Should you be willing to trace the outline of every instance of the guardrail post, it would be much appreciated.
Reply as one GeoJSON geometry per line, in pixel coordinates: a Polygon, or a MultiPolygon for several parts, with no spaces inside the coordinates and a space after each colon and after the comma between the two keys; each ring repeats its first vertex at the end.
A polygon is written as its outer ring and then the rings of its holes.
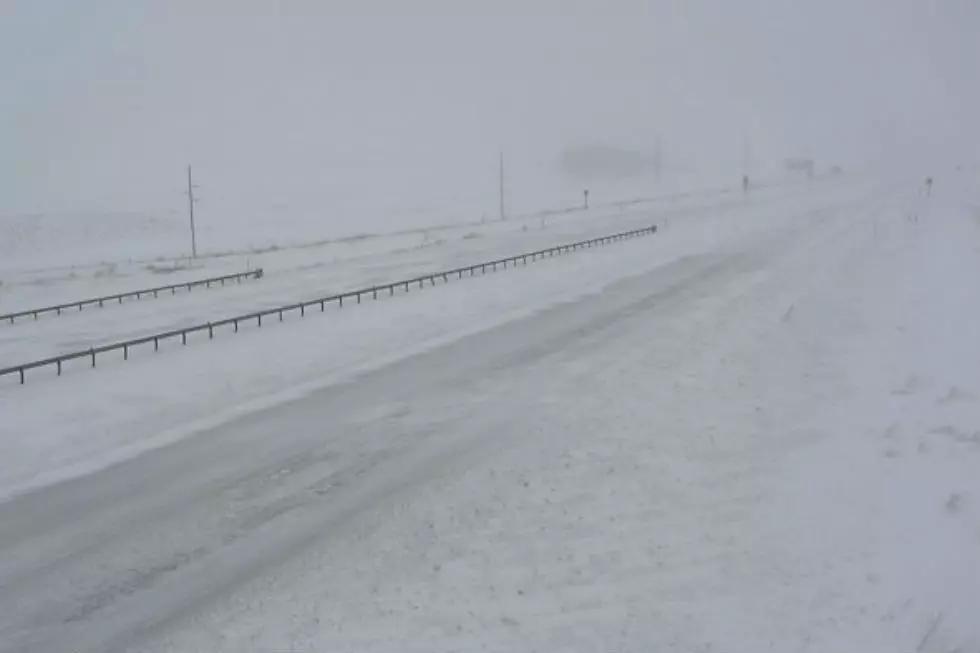
{"type": "Polygon", "coordinates": [[[90,348],[91,362],[91,367],[95,369],[96,363],[96,357],[95,353],[94,348],[90,348]]]}
{"type": "Polygon", "coordinates": [[[33,313],[34,319],[36,322],[38,318],[38,313],[36,311],[33,313]]]}
{"type": "Polygon", "coordinates": [[[238,319],[234,319],[233,321],[233,325],[234,333],[238,333],[239,328],[238,323],[238,319]]]}
{"type": "Polygon", "coordinates": [[[278,317],[280,322],[284,321],[283,320],[283,312],[284,311],[280,310],[278,312],[278,317]]]}
{"type": "Polygon", "coordinates": [[[360,304],[361,302],[361,293],[358,292],[356,295],[357,299],[357,303],[360,304]]]}
{"type": "Polygon", "coordinates": [[[305,317],[305,306],[304,304],[300,304],[301,317],[305,317]]]}
{"type": "Polygon", "coordinates": [[[154,337],[154,351],[157,352],[159,351],[159,339],[158,337],[154,337]]]}
{"type": "Polygon", "coordinates": [[[123,345],[124,360],[128,360],[128,345],[123,345]]]}
{"type": "Polygon", "coordinates": [[[325,310],[325,301],[321,299],[320,304],[321,312],[324,312],[325,310]]]}
{"type": "Polygon", "coordinates": [[[137,300],[140,300],[141,298],[141,293],[139,292],[137,292],[136,295],[137,300]]]}
{"type": "Polygon", "coordinates": [[[393,296],[394,292],[394,284],[392,284],[388,286],[389,292],[389,296],[393,296]]]}
{"type": "Polygon", "coordinates": [[[185,331],[181,332],[182,342],[183,345],[186,345],[187,341],[187,333],[188,332],[185,331]]]}
{"type": "Polygon", "coordinates": [[[82,310],[82,304],[80,303],[79,302],[78,307],[79,312],[83,311],[82,310]]]}
{"type": "Polygon", "coordinates": [[[22,366],[19,370],[20,383],[22,386],[25,382],[25,372],[23,367],[22,366]]]}
{"type": "Polygon", "coordinates": [[[57,371],[57,376],[61,377],[62,373],[62,362],[60,359],[56,361],[57,371]]]}
{"type": "Polygon", "coordinates": [[[373,299],[377,300],[377,288],[375,288],[372,290],[373,294],[373,299]]]}
{"type": "Polygon", "coordinates": [[[343,303],[344,297],[345,296],[341,295],[339,297],[339,307],[341,308],[343,307],[343,303]]]}
{"type": "Polygon", "coordinates": [[[423,288],[424,280],[425,279],[419,279],[418,284],[419,282],[419,288],[421,289],[423,288]]]}
{"type": "Polygon", "coordinates": [[[213,326],[211,322],[209,322],[208,325],[209,339],[213,339],[213,326]]]}
{"type": "Polygon", "coordinates": [[[59,307],[55,310],[57,310],[57,315],[61,316],[61,308],[59,307]]]}

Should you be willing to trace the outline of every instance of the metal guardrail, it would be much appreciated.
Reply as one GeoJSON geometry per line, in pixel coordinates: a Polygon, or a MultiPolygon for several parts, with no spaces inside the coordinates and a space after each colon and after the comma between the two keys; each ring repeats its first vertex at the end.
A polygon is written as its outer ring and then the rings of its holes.
{"type": "Polygon", "coordinates": [[[484,274],[501,266],[506,269],[508,265],[526,264],[544,258],[656,233],[657,225],[644,228],[553,247],[445,271],[432,273],[410,279],[359,289],[255,312],[96,347],[0,369],[0,377],[17,374],[21,383],[25,384],[25,371],[48,366],[55,366],[60,377],[63,363],[73,360],[89,358],[94,369],[97,355],[122,350],[124,360],[128,360],[130,348],[152,343],[155,351],[159,351],[160,341],[179,337],[185,346],[189,334],[207,332],[209,339],[213,339],[215,328],[231,326],[236,334],[241,324],[254,321],[261,328],[263,318],[277,314],[280,323],[285,313],[297,311],[304,317],[308,308],[318,308],[324,313],[327,304],[336,303],[342,308],[346,300],[355,300],[359,305],[364,297],[378,298],[379,294],[387,291],[392,296],[397,289],[409,290],[416,285],[421,289],[427,282],[434,287],[438,278],[447,283],[451,277],[475,276],[477,271],[484,274]]]}
{"type": "Polygon", "coordinates": [[[204,286],[209,288],[213,285],[225,286],[226,282],[234,282],[239,283],[248,278],[261,279],[264,270],[260,269],[187,282],[156,287],[91,298],[38,308],[31,309],[0,315],[0,322],[8,322],[13,325],[17,318],[33,316],[36,321],[40,315],[47,313],[55,313],[59,316],[64,311],[76,308],[80,311],[86,306],[93,306],[97,305],[101,308],[108,302],[117,302],[121,305],[125,299],[135,298],[139,300],[144,296],[158,297],[160,293],[169,291],[174,295],[179,288],[190,291],[195,287],[204,286]]]}

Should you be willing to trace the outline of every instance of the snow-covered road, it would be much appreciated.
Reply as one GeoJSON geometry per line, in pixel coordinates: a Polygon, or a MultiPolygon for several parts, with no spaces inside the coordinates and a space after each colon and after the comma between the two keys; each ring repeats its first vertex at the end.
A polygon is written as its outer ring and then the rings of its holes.
{"type": "MultiPolygon", "coordinates": [[[[946,651],[980,646],[975,606],[980,604],[980,340],[980,291],[980,212],[968,185],[927,201],[910,186],[876,187],[848,194],[816,193],[806,209],[713,228],[717,236],[669,256],[653,256],[672,236],[668,226],[657,245],[635,242],[521,272],[523,282],[488,276],[482,294],[452,285],[411,298],[419,312],[454,301],[493,302],[504,319],[462,338],[424,332],[430,345],[311,392],[220,424],[88,475],[11,498],[0,506],[0,651],[439,651],[443,650],[640,651],[946,651]],[[535,290],[494,294],[492,284],[533,284],[559,300],[523,313],[503,302],[533,300],[535,290]],[[560,295],[572,271],[588,276],[591,290],[560,295]]],[[[406,319],[407,300],[367,307],[356,320],[406,319]]],[[[123,367],[100,373],[99,384],[125,383],[123,367]]],[[[223,355],[218,343],[200,355],[223,355]]]]}

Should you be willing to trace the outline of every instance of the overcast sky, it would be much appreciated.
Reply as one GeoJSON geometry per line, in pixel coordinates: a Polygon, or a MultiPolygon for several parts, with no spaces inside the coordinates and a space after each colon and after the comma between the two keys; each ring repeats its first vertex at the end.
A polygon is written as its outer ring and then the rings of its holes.
{"type": "Polygon", "coordinates": [[[977,159],[980,146],[980,3],[976,0],[114,0],[0,0],[0,212],[113,210],[170,213],[181,207],[181,174],[186,163],[195,163],[206,199],[271,212],[288,205],[325,206],[333,197],[370,204],[374,198],[490,190],[497,152],[503,149],[526,182],[564,147],[594,143],[648,150],[661,137],[667,152],[699,169],[737,168],[746,136],[758,165],[801,153],[847,165],[906,162],[913,168],[977,159]]]}

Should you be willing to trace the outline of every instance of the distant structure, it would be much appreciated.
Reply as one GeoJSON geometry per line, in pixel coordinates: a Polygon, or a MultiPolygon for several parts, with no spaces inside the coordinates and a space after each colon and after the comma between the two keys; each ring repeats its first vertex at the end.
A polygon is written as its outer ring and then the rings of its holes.
{"type": "Polygon", "coordinates": [[[809,178],[813,177],[816,167],[815,161],[810,158],[789,158],[784,161],[784,169],[791,174],[802,174],[809,178]]]}
{"type": "Polygon", "coordinates": [[[643,152],[602,145],[570,147],[561,153],[557,160],[558,168],[562,176],[570,181],[585,182],[607,182],[633,178],[639,179],[652,173],[658,178],[662,172],[662,154],[659,148],[650,156],[643,152]]]}

